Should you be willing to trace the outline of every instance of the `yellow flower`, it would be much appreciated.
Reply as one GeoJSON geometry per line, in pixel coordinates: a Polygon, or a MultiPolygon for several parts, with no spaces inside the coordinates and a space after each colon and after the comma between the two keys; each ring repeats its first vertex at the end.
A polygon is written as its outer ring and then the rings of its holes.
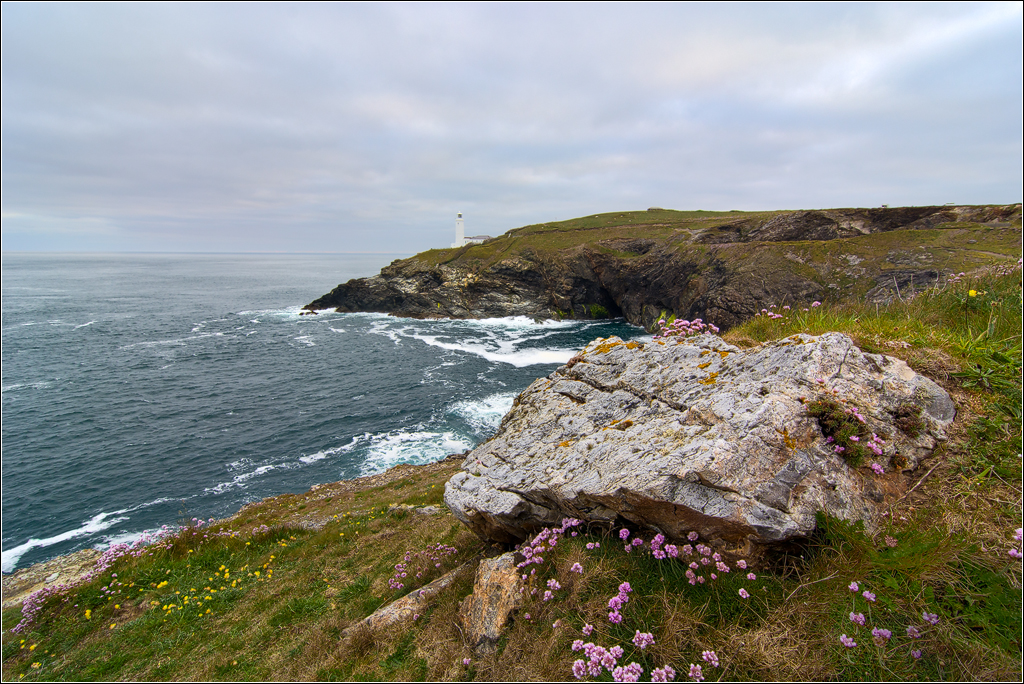
{"type": "Polygon", "coordinates": [[[112,630],[116,627],[116,623],[111,623],[110,625],[110,629],[112,630]]]}
{"type": "Polygon", "coordinates": [[[31,644],[29,648],[30,651],[34,651],[36,649],[37,645],[38,644],[31,644]]]}
{"type": "Polygon", "coordinates": [[[977,295],[977,291],[972,289],[973,290],[969,290],[969,293],[968,293],[970,297],[976,297],[977,295]]]}

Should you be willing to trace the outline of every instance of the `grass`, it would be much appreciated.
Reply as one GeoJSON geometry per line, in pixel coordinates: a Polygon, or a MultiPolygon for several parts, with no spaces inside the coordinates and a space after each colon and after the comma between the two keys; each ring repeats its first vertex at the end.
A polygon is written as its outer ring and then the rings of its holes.
{"type": "Polygon", "coordinates": [[[905,293],[888,307],[858,305],[792,306],[777,318],[759,316],[725,335],[732,343],[749,346],[797,333],[846,332],[868,351],[897,356],[946,387],[959,410],[946,443],[910,477],[910,489],[874,531],[821,516],[814,537],[781,550],[755,569],[755,581],[730,561],[731,571],[709,580],[711,566],[700,566],[706,583],[692,585],[681,562],[651,556],[649,532],[632,530],[648,543],[626,554],[615,530],[569,528],[541,564],[528,566],[528,598],[494,652],[484,655],[469,651],[459,621],[459,604],[473,589],[472,573],[460,574],[416,621],[342,638],[342,633],[382,606],[488,550],[442,507],[443,483],[461,466],[458,458],[422,467],[403,466],[373,478],[324,485],[302,495],[283,495],[248,506],[232,519],[182,529],[137,557],[125,555],[94,580],[47,601],[28,630],[16,635],[9,629],[22,618],[17,608],[3,612],[3,678],[7,680],[426,680],[564,680],[572,677],[574,639],[623,648],[619,664],[638,662],[647,680],[654,669],[669,663],[684,680],[691,664],[701,664],[707,680],[959,680],[1021,679],[1021,563],[1007,554],[1021,520],[1021,270],[1002,268],[944,281],[937,287],[905,293]],[[388,585],[398,562],[440,543],[457,549],[417,580],[410,571],[401,590],[388,585]],[[633,586],[618,625],[609,621],[609,601],[627,581],[633,586]],[[654,644],[642,650],[633,645],[636,631],[652,633],[654,644]],[[871,628],[891,630],[891,637],[873,644],[871,628]],[[721,664],[713,668],[701,655],[714,650],[721,664]],[[561,586],[545,602],[549,579],[561,586]],[[857,642],[848,649],[838,641],[843,633],[857,642]],[[864,615],[864,627],[851,621],[850,613],[864,615]],[[937,615],[937,624],[926,623],[921,612],[937,615]],[[440,514],[416,510],[439,505],[440,514]]]}

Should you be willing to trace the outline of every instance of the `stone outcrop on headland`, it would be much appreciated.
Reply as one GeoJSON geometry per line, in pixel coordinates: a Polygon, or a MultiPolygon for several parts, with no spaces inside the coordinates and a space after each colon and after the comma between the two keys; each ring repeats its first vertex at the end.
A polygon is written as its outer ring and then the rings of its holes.
{"type": "Polygon", "coordinates": [[[869,524],[904,490],[900,470],[913,470],[944,436],[943,428],[954,418],[954,405],[944,390],[897,359],[863,352],[846,335],[831,333],[816,337],[798,335],[743,351],[712,335],[656,340],[643,345],[614,338],[592,341],[581,354],[546,378],[537,380],[519,396],[494,437],[469,453],[460,471],[446,484],[445,501],[457,518],[485,540],[515,544],[543,526],[555,526],[566,516],[606,525],[627,523],[659,531],[671,541],[684,542],[691,530],[725,550],[750,555],[763,545],[806,536],[814,529],[816,512],[869,524]],[[859,468],[849,465],[808,408],[820,399],[845,408],[877,450],[859,468]]]}

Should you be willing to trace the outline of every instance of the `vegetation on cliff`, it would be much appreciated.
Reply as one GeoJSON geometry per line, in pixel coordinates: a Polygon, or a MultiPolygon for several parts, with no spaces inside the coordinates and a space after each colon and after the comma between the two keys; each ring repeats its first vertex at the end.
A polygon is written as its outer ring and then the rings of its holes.
{"type": "MultiPolygon", "coordinates": [[[[678,679],[737,680],[866,680],[1013,679],[1021,678],[1021,272],[1018,260],[1010,267],[957,276],[883,304],[866,303],[785,308],[781,300],[725,335],[729,342],[746,347],[795,333],[846,332],[865,350],[897,356],[947,389],[958,406],[948,442],[912,473],[909,494],[893,505],[876,533],[826,518],[807,542],[784,548],[760,567],[737,568],[694,586],[680,560],[656,557],[647,543],[626,553],[619,530],[567,528],[527,581],[533,590],[494,652],[474,653],[466,644],[458,607],[473,588],[473,559],[489,550],[440,506],[444,482],[460,467],[459,458],[419,467],[402,466],[372,478],[319,486],[304,495],[284,495],[248,506],[231,519],[199,525],[193,520],[154,545],[126,551],[85,584],[29,602],[30,620],[16,633],[10,629],[26,616],[16,608],[3,611],[3,676],[5,680],[146,679],[193,680],[417,680],[565,680],[588,650],[620,648],[619,666],[635,661],[646,679],[672,666],[678,679]],[[388,628],[345,631],[379,608],[453,569],[454,579],[421,615],[388,628]]],[[[632,530],[649,542],[650,532],[632,530]]]]}

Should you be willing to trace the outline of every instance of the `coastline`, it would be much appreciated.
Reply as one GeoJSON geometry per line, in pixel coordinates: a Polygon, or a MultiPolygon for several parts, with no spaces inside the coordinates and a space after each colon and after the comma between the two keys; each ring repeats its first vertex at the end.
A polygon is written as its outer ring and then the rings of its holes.
{"type": "MultiPolygon", "coordinates": [[[[455,470],[462,462],[468,452],[451,454],[440,460],[424,464],[399,464],[381,473],[314,485],[301,494],[279,494],[246,504],[229,517],[212,521],[217,525],[226,525],[251,517],[266,525],[284,524],[314,530],[321,529],[331,518],[326,504],[339,494],[352,493],[387,485],[412,474],[433,475],[455,470]],[[288,507],[281,511],[281,503],[286,503],[288,507]]],[[[35,592],[61,584],[75,584],[92,570],[103,551],[93,548],[86,548],[37,563],[2,576],[2,609],[7,610],[21,604],[35,592]]]]}

